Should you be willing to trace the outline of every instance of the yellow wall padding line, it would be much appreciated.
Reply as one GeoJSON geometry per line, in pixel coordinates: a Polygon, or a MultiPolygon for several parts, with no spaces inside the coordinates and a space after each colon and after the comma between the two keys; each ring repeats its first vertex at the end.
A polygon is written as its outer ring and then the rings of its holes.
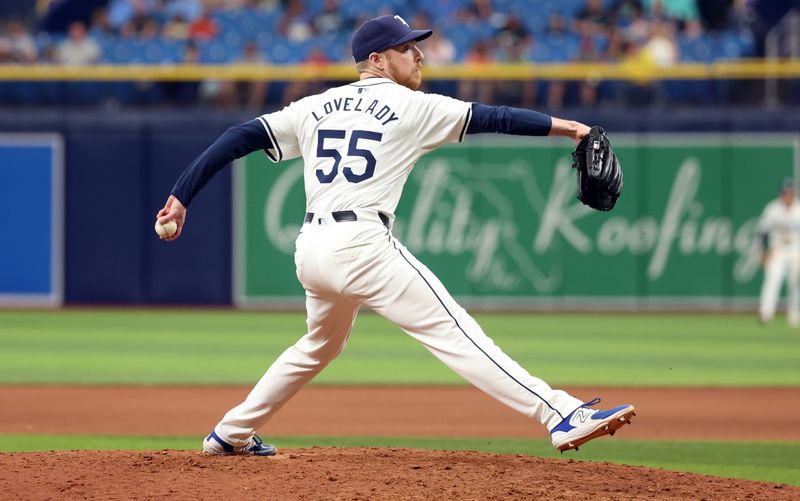
{"type": "MultiPolygon", "coordinates": [[[[526,80],[620,80],[624,81],[673,80],[800,78],[800,60],[791,59],[768,61],[759,59],[704,64],[686,63],[665,67],[632,62],[615,64],[602,63],[536,64],[470,64],[423,67],[424,79],[526,80]]],[[[103,65],[76,67],[49,65],[0,65],[0,81],[194,81],[207,79],[280,81],[295,80],[334,80],[349,81],[358,77],[353,64],[331,64],[322,66],[292,65],[103,65]]]]}

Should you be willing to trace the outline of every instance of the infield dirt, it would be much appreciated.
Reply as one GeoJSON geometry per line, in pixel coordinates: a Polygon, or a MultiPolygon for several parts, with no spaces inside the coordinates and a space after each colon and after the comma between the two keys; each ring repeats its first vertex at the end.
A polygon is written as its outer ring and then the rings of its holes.
{"type": "MultiPolygon", "coordinates": [[[[602,463],[461,451],[437,451],[385,448],[317,448],[281,450],[275,458],[237,457],[209,457],[195,451],[74,451],[0,454],[0,499],[508,499],[800,499],[798,487],[602,463]]],[[[547,430],[470,387],[310,387],[303,389],[262,432],[266,436],[300,435],[355,436],[459,436],[545,438],[547,430]]],[[[247,387],[120,387],[0,386],[0,433],[168,435],[198,435],[198,443],[225,411],[246,396],[247,387]]],[[[649,389],[569,388],[570,393],[587,400],[600,394],[608,406],[630,401],[638,408],[633,422],[611,439],[800,440],[800,430],[794,418],[800,410],[800,389],[649,389]],[[759,409],[772,408],[779,401],[783,412],[764,415],[759,409]]]]}

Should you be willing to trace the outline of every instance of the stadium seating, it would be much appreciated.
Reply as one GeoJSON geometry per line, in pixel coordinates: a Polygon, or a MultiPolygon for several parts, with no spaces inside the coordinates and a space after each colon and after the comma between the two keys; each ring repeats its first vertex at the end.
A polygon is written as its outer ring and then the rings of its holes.
{"type": "MultiPolygon", "coordinates": [[[[493,14],[479,16],[458,14],[470,8],[470,0],[455,0],[427,3],[418,0],[410,3],[402,0],[363,0],[359,2],[340,1],[338,12],[343,21],[341,30],[298,41],[279,35],[279,26],[285,13],[280,3],[269,9],[256,8],[224,9],[212,12],[211,17],[217,28],[217,35],[209,40],[198,40],[191,42],[199,48],[199,64],[229,64],[239,60],[247,43],[255,43],[264,60],[271,64],[296,64],[304,62],[312,50],[319,49],[329,61],[348,61],[351,27],[363,18],[385,12],[397,12],[410,21],[418,11],[426,12],[431,23],[455,48],[455,62],[463,61],[477,41],[494,41],[505,16],[517,15],[529,34],[529,43],[512,55],[503,47],[494,47],[492,55],[498,61],[523,61],[541,64],[591,60],[592,54],[581,53],[581,37],[572,31],[558,35],[549,34],[547,25],[550,14],[556,13],[563,17],[569,27],[586,4],[586,0],[491,0],[493,14]],[[537,15],[519,15],[530,11],[537,15]]],[[[141,87],[130,83],[99,84],[5,83],[0,88],[0,102],[27,103],[47,103],[51,96],[68,89],[68,99],[82,103],[94,98],[115,100],[124,103],[151,101],[152,97],[143,98],[141,87]]],[[[188,41],[159,37],[144,39],[138,36],[111,36],[96,28],[89,31],[101,49],[101,62],[111,64],[181,64],[186,54],[188,41]]],[[[681,33],[675,38],[681,61],[704,64],[755,56],[756,44],[753,33],[738,29],[691,36],[681,33]]],[[[691,102],[708,98],[708,81],[665,82],[661,91],[668,100],[691,102]]],[[[65,34],[41,32],[35,34],[35,40],[41,54],[50,53],[65,39],[65,34]]],[[[305,0],[303,18],[310,22],[323,11],[324,0],[305,0]]],[[[592,38],[593,53],[601,60],[609,44],[609,36],[598,35],[592,38]]],[[[165,12],[153,12],[153,18],[164,24],[170,16],[165,12]]],[[[619,93],[612,85],[603,87],[603,94],[619,93]]],[[[604,7],[611,7],[615,0],[604,0],[604,7]]]]}

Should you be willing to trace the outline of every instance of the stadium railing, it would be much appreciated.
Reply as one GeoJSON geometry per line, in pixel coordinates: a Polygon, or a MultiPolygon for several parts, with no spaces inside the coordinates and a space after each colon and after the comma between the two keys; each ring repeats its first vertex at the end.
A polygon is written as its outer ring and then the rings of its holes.
{"type": "MultiPolygon", "coordinates": [[[[753,60],[717,61],[711,64],[695,63],[682,63],[669,66],[642,65],[635,62],[609,63],[532,64],[528,63],[496,63],[429,66],[425,67],[425,78],[429,80],[456,80],[460,79],[479,80],[574,80],[597,79],[624,81],[736,79],[752,80],[789,79],[800,78],[800,59],[753,60]]],[[[228,64],[223,65],[143,64],[76,66],[38,65],[0,65],[0,81],[193,81],[210,79],[271,81],[319,80],[348,81],[357,76],[353,64],[337,63],[336,64],[254,65],[228,64]]]]}

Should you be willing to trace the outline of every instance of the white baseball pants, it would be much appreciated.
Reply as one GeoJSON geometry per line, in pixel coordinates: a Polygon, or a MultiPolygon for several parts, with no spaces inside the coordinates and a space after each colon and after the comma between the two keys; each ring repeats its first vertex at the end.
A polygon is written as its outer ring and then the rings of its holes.
{"type": "Polygon", "coordinates": [[[785,278],[787,285],[787,316],[790,326],[800,326],[800,252],[795,250],[778,248],[773,250],[769,258],[765,264],[764,275],[760,297],[759,314],[762,321],[766,322],[773,319],[776,309],[781,287],[785,278]]]}
{"type": "Polygon", "coordinates": [[[531,375],[495,345],[476,322],[450,295],[438,279],[390,234],[374,211],[357,211],[358,221],[335,222],[330,214],[315,214],[312,222],[305,224],[297,240],[295,258],[298,277],[305,289],[308,333],[279,356],[242,403],[230,410],[215,428],[217,434],[232,445],[242,445],[296,393],[344,349],[360,305],[364,305],[393,322],[424,345],[432,354],[465,379],[491,396],[551,429],[583,402],[560,390],[554,390],[543,381],[531,375]]]}

